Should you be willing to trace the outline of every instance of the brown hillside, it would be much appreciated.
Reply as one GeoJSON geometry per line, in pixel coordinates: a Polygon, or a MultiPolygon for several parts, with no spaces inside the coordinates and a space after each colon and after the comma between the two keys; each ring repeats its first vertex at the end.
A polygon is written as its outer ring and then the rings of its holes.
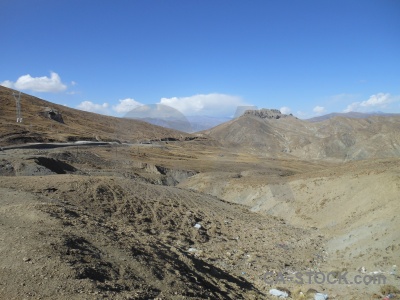
{"type": "Polygon", "coordinates": [[[398,157],[400,153],[400,116],[392,116],[388,117],[374,116],[363,119],[336,117],[318,123],[301,120],[291,117],[275,119],[271,118],[262,118],[249,114],[218,126],[205,132],[205,134],[228,145],[248,152],[259,153],[269,156],[275,156],[279,153],[285,153],[303,159],[329,159],[352,160],[372,158],[398,157]]]}
{"type": "Polygon", "coordinates": [[[27,94],[21,94],[21,103],[23,123],[16,123],[16,112],[15,101],[12,95],[13,90],[0,85],[0,145],[5,145],[17,143],[36,142],[60,142],[80,140],[105,141],[139,141],[145,139],[155,139],[170,138],[179,139],[190,136],[189,134],[153,125],[142,121],[118,118],[82,111],[49,102],[27,94]],[[62,123],[46,117],[45,112],[47,108],[49,108],[60,113],[64,122],[62,123]]]}

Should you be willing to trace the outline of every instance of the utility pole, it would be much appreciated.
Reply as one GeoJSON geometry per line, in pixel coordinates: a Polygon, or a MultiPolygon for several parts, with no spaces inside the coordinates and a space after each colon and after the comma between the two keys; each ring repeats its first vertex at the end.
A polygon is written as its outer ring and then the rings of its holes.
{"type": "Polygon", "coordinates": [[[16,122],[18,123],[22,123],[21,105],[20,102],[21,92],[19,91],[18,93],[14,92],[13,93],[14,98],[16,101],[16,115],[17,119],[16,122]]]}

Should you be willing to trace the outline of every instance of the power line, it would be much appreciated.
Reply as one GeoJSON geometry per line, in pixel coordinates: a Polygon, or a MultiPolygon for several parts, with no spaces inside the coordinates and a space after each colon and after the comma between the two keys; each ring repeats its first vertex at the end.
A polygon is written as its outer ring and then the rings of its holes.
{"type": "Polygon", "coordinates": [[[16,101],[16,111],[17,123],[22,123],[21,105],[20,102],[21,92],[15,93],[17,92],[13,92],[13,95],[16,101]]]}

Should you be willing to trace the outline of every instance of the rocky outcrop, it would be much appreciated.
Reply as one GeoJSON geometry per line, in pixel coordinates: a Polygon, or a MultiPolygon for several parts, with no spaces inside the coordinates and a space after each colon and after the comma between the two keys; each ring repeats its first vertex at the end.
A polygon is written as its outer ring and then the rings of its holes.
{"type": "Polygon", "coordinates": [[[289,117],[289,116],[292,117],[294,116],[291,114],[290,115],[282,114],[280,110],[276,109],[262,109],[258,110],[246,110],[243,115],[253,115],[259,117],[263,119],[277,119],[289,117]]]}
{"type": "Polygon", "coordinates": [[[59,111],[49,107],[45,107],[43,111],[39,114],[46,118],[51,119],[60,123],[64,123],[64,121],[62,115],[59,111]]]}

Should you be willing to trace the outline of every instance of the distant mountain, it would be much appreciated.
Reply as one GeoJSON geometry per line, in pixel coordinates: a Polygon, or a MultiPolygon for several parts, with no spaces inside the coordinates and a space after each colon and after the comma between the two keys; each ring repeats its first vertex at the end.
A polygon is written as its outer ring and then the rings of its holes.
{"type": "Polygon", "coordinates": [[[187,118],[191,125],[191,132],[196,132],[206,130],[212,128],[225,122],[229,122],[232,118],[226,117],[220,117],[200,116],[188,116],[187,118]]]}
{"type": "Polygon", "coordinates": [[[151,104],[149,105],[143,105],[127,113],[124,118],[140,120],[156,125],[189,133],[192,133],[209,129],[232,119],[228,117],[195,116],[186,116],[174,108],[160,104],[151,104]]]}
{"type": "Polygon", "coordinates": [[[331,159],[348,160],[387,157],[400,157],[400,115],[387,116],[383,117],[376,115],[365,118],[351,118],[339,116],[334,116],[323,121],[313,122],[306,120],[301,120],[289,115],[285,115],[276,110],[257,110],[252,112],[248,112],[242,116],[204,132],[204,134],[213,138],[228,147],[235,147],[242,151],[246,151],[266,156],[288,155],[306,159],[331,159]]]}
{"type": "Polygon", "coordinates": [[[139,120],[144,121],[151,124],[161,126],[166,128],[173,129],[189,133],[193,131],[190,123],[184,115],[179,111],[169,106],[161,104],[151,104],[147,105],[142,105],[132,110],[125,114],[124,118],[139,120]]]}
{"type": "Polygon", "coordinates": [[[318,122],[322,121],[338,116],[349,118],[358,118],[362,119],[363,118],[367,118],[373,116],[396,116],[400,115],[400,114],[396,114],[380,112],[379,111],[377,112],[364,113],[358,112],[338,113],[332,113],[321,116],[311,118],[306,120],[310,122],[318,122]]]}

